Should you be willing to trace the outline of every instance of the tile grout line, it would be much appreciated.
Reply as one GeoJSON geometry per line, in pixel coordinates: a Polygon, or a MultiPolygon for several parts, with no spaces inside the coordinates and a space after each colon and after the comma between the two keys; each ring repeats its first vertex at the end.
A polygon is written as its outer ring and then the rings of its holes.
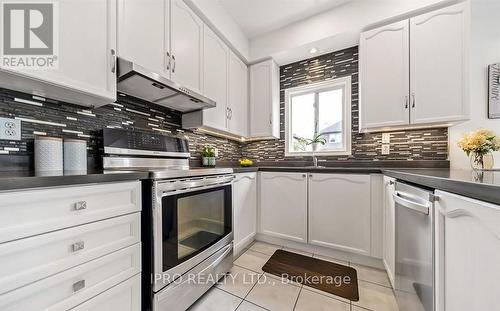
{"type": "Polygon", "coordinates": [[[255,305],[269,311],[269,309],[263,307],[251,301],[247,300],[246,299],[250,293],[255,287],[259,282],[260,278],[265,274],[263,273],[262,273],[257,280],[257,281],[248,292],[243,299],[243,301],[246,301],[255,305]]]}
{"type": "Polygon", "coordinates": [[[300,289],[294,304],[293,310],[295,310],[295,309],[297,305],[298,300],[302,291],[303,287],[300,287],[300,289]]]}

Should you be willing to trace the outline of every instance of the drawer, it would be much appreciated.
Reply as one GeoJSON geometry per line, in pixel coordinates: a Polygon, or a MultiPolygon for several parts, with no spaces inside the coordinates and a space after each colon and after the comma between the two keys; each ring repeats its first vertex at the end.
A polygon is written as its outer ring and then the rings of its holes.
{"type": "Polygon", "coordinates": [[[139,274],[102,293],[86,302],[70,310],[72,311],[122,311],[141,311],[141,275],[139,274]]]}
{"type": "Polygon", "coordinates": [[[26,286],[4,294],[0,295],[0,310],[5,311],[11,311],[68,310],[92,298],[118,284],[140,273],[141,269],[141,244],[139,243],[129,247],[86,263],[26,286]]]}
{"type": "Polygon", "coordinates": [[[140,242],[140,213],[136,213],[70,228],[28,238],[0,244],[0,294],[4,293],[50,276],[89,261],[140,242]]]}
{"type": "Polygon", "coordinates": [[[141,211],[141,185],[139,181],[132,182],[110,183],[58,188],[49,188],[0,193],[0,243],[70,227],[135,212],[141,211]]]}

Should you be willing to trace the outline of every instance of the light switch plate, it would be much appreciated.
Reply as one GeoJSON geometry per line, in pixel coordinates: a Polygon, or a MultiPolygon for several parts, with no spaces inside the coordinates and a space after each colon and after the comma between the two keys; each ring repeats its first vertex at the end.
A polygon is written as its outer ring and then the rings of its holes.
{"type": "Polygon", "coordinates": [[[390,144],[390,133],[382,133],[382,144],[390,144]]]}
{"type": "Polygon", "coordinates": [[[386,155],[390,154],[390,145],[388,144],[383,144],[382,147],[382,155],[386,155]]]}
{"type": "Polygon", "coordinates": [[[17,140],[17,141],[21,140],[21,120],[12,119],[6,118],[0,118],[0,140],[17,140]]]}

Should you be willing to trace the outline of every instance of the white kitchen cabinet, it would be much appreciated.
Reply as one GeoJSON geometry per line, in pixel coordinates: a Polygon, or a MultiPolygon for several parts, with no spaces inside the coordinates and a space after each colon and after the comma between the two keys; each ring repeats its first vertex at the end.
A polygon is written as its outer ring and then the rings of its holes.
{"type": "Polygon", "coordinates": [[[260,207],[259,214],[260,223],[259,232],[273,237],[300,242],[307,243],[307,174],[303,173],[267,172],[262,172],[260,175],[260,207]]]}
{"type": "Polygon", "coordinates": [[[14,69],[1,67],[0,74],[0,87],[12,89],[85,106],[99,106],[111,103],[116,100],[116,0],[93,0],[85,1],[59,0],[58,5],[58,31],[58,48],[56,54],[58,58],[58,67],[54,69],[14,69]]]}
{"type": "Polygon", "coordinates": [[[193,91],[203,94],[203,32],[204,24],[200,18],[185,4],[183,0],[171,0],[171,30],[170,34],[171,52],[171,79],[183,86],[193,91]]]}
{"type": "Polygon", "coordinates": [[[440,125],[447,126],[469,119],[469,56],[470,8],[467,2],[455,5],[362,33],[360,40],[360,132],[378,131],[412,127],[419,128],[431,125],[440,125]]]}
{"type": "Polygon", "coordinates": [[[258,138],[280,138],[280,113],[279,92],[280,88],[279,83],[279,67],[272,59],[257,64],[251,65],[249,70],[250,72],[250,137],[258,138]]]}
{"type": "Polygon", "coordinates": [[[361,79],[360,88],[360,99],[362,103],[360,111],[360,126],[363,131],[394,126],[404,126],[409,124],[409,46],[409,23],[407,19],[390,25],[362,33],[360,41],[360,75],[361,79]]]}
{"type": "Polygon", "coordinates": [[[383,218],[383,262],[387,272],[391,284],[394,288],[395,264],[395,203],[393,197],[395,190],[395,179],[385,176],[383,181],[384,189],[383,188],[384,194],[383,199],[384,203],[383,218]]]}
{"type": "Polygon", "coordinates": [[[204,31],[203,56],[204,60],[203,65],[203,82],[205,91],[204,95],[216,101],[216,107],[203,110],[203,125],[218,130],[228,130],[228,71],[229,49],[223,41],[208,27],[204,27],[204,31]]]}
{"type": "Polygon", "coordinates": [[[500,277],[500,269],[498,264],[500,260],[500,206],[441,191],[435,191],[438,198],[436,205],[436,237],[438,305],[438,311],[498,310],[500,310],[500,301],[498,297],[498,281],[500,277]]]}
{"type": "Polygon", "coordinates": [[[467,120],[469,116],[469,96],[468,91],[469,67],[469,52],[468,54],[470,24],[469,19],[469,4],[465,2],[410,19],[410,57],[411,113],[411,124],[427,124],[467,120]]]}
{"type": "Polygon", "coordinates": [[[248,95],[248,67],[241,59],[230,50],[229,57],[229,79],[228,84],[229,98],[228,103],[229,113],[228,128],[229,132],[239,136],[248,137],[249,106],[248,95]]]}
{"type": "Polygon", "coordinates": [[[166,77],[170,77],[169,57],[170,49],[170,0],[118,0],[118,56],[140,65],[154,72],[162,74],[166,77]]]}
{"type": "Polygon", "coordinates": [[[257,230],[257,173],[241,173],[236,175],[236,177],[233,183],[233,221],[234,243],[234,256],[238,256],[241,251],[253,241],[257,230]]]}
{"type": "MultiPolygon", "coordinates": [[[[370,196],[371,190],[370,175],[352,174],[309,174],[309,231],[308,242],[312,244],[370,256],[371,250],[371,213],[370,196]]],[[[276,196],[281,200],[293,192],[289,191],[286,195],[276,196]]]]}
{"type": "Polygon", "coordinates": [[[103,311],[108,310],[131,311],[137,311],[141,310],[141,275],[137,275],[117,285],[82,304],[70,310],[73,311],[103,311]]]}

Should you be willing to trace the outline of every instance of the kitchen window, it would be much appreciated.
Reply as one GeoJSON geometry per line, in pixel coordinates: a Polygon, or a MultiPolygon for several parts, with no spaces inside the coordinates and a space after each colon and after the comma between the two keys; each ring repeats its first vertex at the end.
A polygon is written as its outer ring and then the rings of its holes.
{"type": "Polygon", "coordinates": [[[351,155],[351,77],[345,77],[318,83],[292,88],[285,90],[285,138],[286,156],[329,155],[351,155]],[[315,137],[319,137],[325,144],[311,142],[315,137]]]}

